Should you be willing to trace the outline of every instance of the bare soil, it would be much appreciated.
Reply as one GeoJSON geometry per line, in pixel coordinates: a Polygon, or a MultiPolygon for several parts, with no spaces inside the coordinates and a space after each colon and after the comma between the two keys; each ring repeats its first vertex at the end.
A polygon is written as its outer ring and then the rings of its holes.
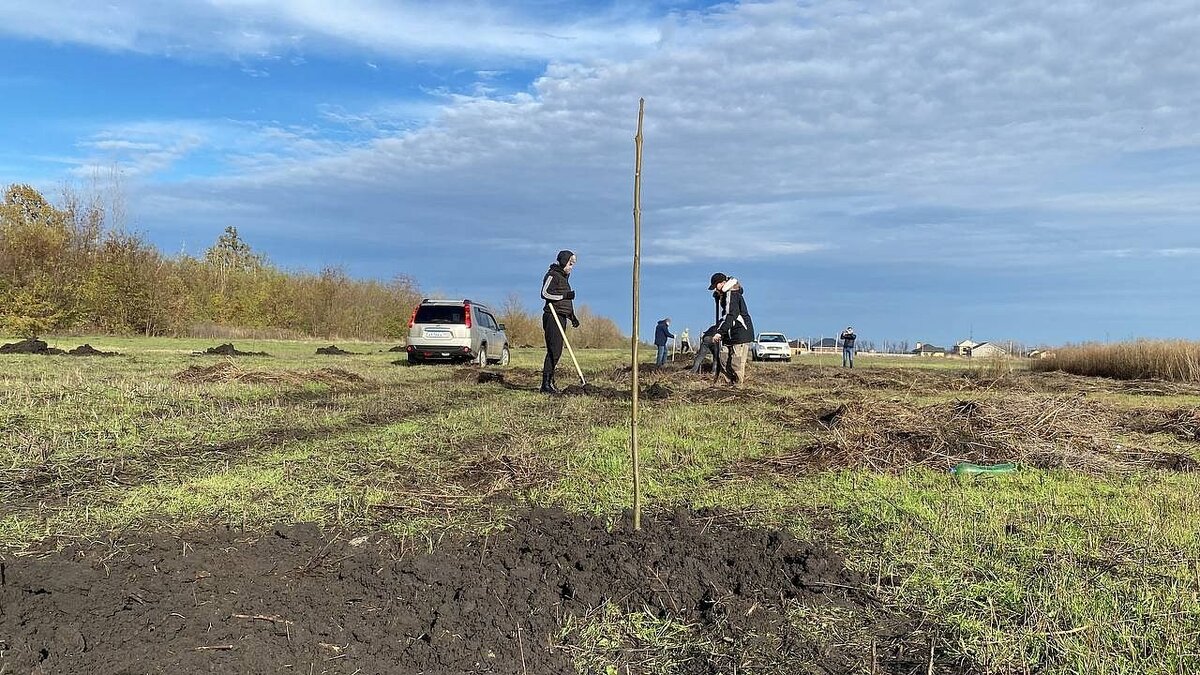
{"type": "Polygon", "coordinates": [[[196,352],[197,355],[243,356],[270,356],[265,352],[245,352],[236,349],[232,343],[226,343],[215,347],[211,347],[201,352],[196,352]]]}
{"type": "Polygon", "coordinates": [[[257,533],[223,529],[172,536],[144,533],[116,541],[69,545],[61,551],[7,558],[0,569],[0,672],[60,673],[199,672],[397,673],[575,673],[562,631],[568,616],[584,617],[605,603],[689,622],[731,649],[732,655],[697,654],[680,667],[684,673],[730,672],[756,662],[755,672],[862,672],[862,648],[813,644],[799,637],[784,615],[789,602],[835,607],[874,618],[869,627],[878,673],[962,672],[931,649],[917,617],[900,616],[880,606],[838,554],[823,544],[799,541],[784,532],[739,527],[728,514],[682,511],[648,519],[642,532],[634,532],[626,519],[610,527],[603,520],[535,509],[520,516],[506,530],[486,536],[445,537],[432,550],[377,535],[354,538],[302,524],[257,533]]]}
{"type": "Polygon", "coordinates": [[[60,355],[79,356],[118,356],[118,352],[107,352],[93,348],[90,344],[84,344],[68,351],[57,348],[51,347],[44,341],[37,339],[28,339],[13,343],[0,345],[0,354],[60,355]]]}
{"type": "Polygon", "coordinates": [[[318,348],[316,350],[316,355],[355,355],[355,352],[346,351],[339,348],[335,345],[331,345],[326,347],[318,348]]]}
{"type": "Polygon", "coordinates": [[[27,339],[14,343],[10,343],[0,346],[0,354],[25,354],[48,355],[60,355],[65,353],[63,350],[49,347],[45,341],[35,339],[27,339]]]}

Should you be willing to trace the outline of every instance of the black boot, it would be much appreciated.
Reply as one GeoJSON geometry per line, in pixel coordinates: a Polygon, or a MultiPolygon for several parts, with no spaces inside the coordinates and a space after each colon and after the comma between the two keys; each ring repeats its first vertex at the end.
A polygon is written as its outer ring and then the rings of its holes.
{"type": "Polygon", "coordinates": [[[540,392],[550,394],[560,394],[561,392],[554,385],[553,378],[554,370],[544,369],[540,392]]]}

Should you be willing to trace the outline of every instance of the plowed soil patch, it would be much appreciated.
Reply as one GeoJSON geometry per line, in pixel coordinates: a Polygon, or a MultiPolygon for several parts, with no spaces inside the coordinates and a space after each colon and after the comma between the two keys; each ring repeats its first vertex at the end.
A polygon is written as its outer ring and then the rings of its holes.
{"type": "MultiPolygon", "coordinates": [[[[12,672],[81,673],[171,672],[480,673],[575,673],[570,647],[560,644],[568,617],[585,617],[604,604],[676,618],[727,638],[717,642],[744,650],[730,662],[717,655],[699,656],[682,665],[680,673],[711,673],[747,669],[738,660],[757,660],[752,672],[810,672],[803,664],[821,664],[819,672],[855,672],[848,665],[863,655],[807,642],[785,619],[788,602],[837,607],[877,619],[870,627],[880,673],[926,672],[929,649],[916,620],[882,611],[835,552],[821,545],[795,540],[786,533],[737,527],[717,515],[682,512],[649,521],[640,533],[620,521],[611,530],[603,520],[538,509],[520,516],[507,530],[486,536],[443,537],[431,551],[385,539],[330,536],[307,524],[254,534],[230,530],[208,531],[181,537],[154,536],[7,560],[0,585],[0,662],[12,672]]],[[[958,672],[952,664],[936,663],[935,673],[958,672]]]]}

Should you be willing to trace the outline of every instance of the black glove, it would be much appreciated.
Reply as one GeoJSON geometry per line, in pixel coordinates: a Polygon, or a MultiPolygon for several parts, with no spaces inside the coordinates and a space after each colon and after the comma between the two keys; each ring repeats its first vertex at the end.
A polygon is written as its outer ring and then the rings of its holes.
{"type": "Polygon", "coordinates": [[[573,327],[577,329],[580,327],[580,323],[578,319],[575,315],[571,315],[570,320],[573,327]]]}
{"type": "Polygon", "coordinates": [[[573,290],[569,290],[563,293],[563,300],[574,300],[576,296],[575,292],[573,290]]]}

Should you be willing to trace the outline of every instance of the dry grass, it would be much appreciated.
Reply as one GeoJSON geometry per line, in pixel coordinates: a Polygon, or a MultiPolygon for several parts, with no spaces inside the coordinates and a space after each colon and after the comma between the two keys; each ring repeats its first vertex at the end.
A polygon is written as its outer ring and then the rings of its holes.
{"type": "Polygon", "coordinates": [[[1066,347],[1045,358],[1036,360],[1030,365],[1034,371],[1062,371],[1079,375],[1106,377],[1125,380],[1157,379],[1178,382],[1200,382],[1200,342],[1140,340],[1132,342],[1105,344],[1093,343],[1066,347]]]}

